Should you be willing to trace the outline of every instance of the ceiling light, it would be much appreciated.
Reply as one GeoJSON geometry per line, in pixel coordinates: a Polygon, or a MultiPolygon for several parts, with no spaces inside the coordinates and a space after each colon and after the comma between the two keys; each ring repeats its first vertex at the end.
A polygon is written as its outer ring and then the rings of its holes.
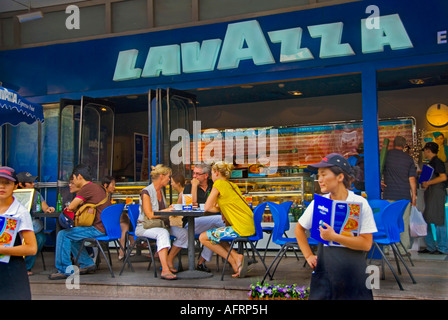
{"type": "Polygon", "coordinates": [[[303,95],[303,93],[299,91],[288,91],[288,93],[292,95],[297,96],[303,95]]]}
{"type": "Polygon", "coordinates": [[[33,11],[35,12],[30,12],[25,14],[17,15],[17,17],[20,23],[43,18],[43,13],[40,11],[33,11]]]}

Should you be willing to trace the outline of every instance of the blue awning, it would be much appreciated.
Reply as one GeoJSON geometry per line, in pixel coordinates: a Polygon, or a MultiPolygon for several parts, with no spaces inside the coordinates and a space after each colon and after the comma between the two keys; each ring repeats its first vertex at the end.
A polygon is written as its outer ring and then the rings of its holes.
{"type": "Polygon", "coordinates": [[[16,125],[22,122],[29,124],[31,124],[36,121],[44,122],[43,107],[38,104],[30,102],[12,90],[0,87],[0,125],[7,123],[12,125],[16,125]]]}

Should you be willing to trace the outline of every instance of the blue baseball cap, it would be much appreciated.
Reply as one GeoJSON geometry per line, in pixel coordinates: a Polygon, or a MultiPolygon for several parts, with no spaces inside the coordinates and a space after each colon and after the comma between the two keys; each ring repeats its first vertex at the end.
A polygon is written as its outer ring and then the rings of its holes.
{"type": "Polygon", "coordinates": [[[322,159],[321,162],[314,164],[308,165],[308,169],[312,171],[316,171],[319,168],[323,168],[335,166],[339,167],[345,171],[348,174],[352,176],[354,175],[353,170],[351,166],[347,160],[341,155],[337,153],[331,153],[322,159]]]}
{"type": "Polygon", "coordinates": [[[10,167],[5,166],[1,166],[3,167],[0,167],[0,178],[4,178],[14,182],[18,182],[17,177],[14,169],[10,167]]]}

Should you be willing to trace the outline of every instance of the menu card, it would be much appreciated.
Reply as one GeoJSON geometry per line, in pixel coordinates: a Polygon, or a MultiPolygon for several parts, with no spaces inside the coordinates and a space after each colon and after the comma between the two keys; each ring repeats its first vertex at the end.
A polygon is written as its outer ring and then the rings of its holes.
{"type": "Polygon", "coordinates": [[[354,237],[359,235],[360,227],[360,221],[359,217],[362,207],[362,203],[357,203],[330,199],[316,194],[314,197],[314,203],[313,218],[311,230],[311,237],[316,240],[324,244],[332,246],[342,246],[338,243],[333,241],[329,242],[321,238],[319,227],[322,225],[325,229],[324,222],[331,226],[335,231],[337,233],[345,236],[354,237]]]}
{"type": "MultiPolygon", "coordinates": [[[[13,217],[5,216],[0,216],[0,245],[7,247],[13,247],[17,234],[20,222],[21,221],[13,217]]],[[[9,263],[10,257],[9,255],[0,255],[0,262],[5,263],[9,263]]]]}
{"type": "Polygon", "coordinates": [[[425,165],[427,164],[423,165],[421,174],[418,181],[420,184],[426,181],[427,181],[431,180],[434,170],[430,165],[425,165]]]}

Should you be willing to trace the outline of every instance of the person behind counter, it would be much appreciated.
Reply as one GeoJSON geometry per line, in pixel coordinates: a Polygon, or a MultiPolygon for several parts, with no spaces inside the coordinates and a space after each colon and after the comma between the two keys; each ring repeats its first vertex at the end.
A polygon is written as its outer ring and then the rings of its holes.
{"type": "Polygon", "coordinates": [[[16,200],[13,195],[13,191],[18,187],[18,181],[14,169],[9,167],[0,167],[0,216],[8,216],[19,219],[20,223],[18,231],[20,236],[17,236],[13,247],[7,247],[0,245],[0,255],[7,255],[11,256],[8,263],[0,263],[0,300],[31,300],[31,294],[28,275],[25,262],[23,257],[37,254],[37,244],[33,228],[31,217],[27,209],[16,200]]]}
{"type": "MultiPolygon", "coordinates": [[[[171,247],[170,234],[177,238],[173,243],[173,249],[178,248],[187,248],[187,231],[183,228],[172,226],[167,230],[166,228],[156,227],[145,229],[144,224],[145,216],[149,219],[162,219],[154,215],[154,211],[172,210],[166,206],[166,200],[162,191],[170,182],[171,169],[162,164],[158,164],[155,168],[153,166],[150,174],[152,183],[147,187],[143,189],[140,196],[141,208],[135,233],[138,236],[156,239],[158,255],[162,266],[161,279],[172,280],[178,279],[174,273],[178,272],[173,266],[168,264],[168,252],[171,247]]],[[[164,219],[168,225],[168,219],[164,219]]]]}
{"type": "Polygon", "coordinates": [[[255,227],[253,217],[253,213],[249,206],[242,197],[240,190],[236,185],[228,180],[234,165],[225,163],[221,161],[213,165],[212,172],[213,187],[209,196],[205,204],[205,211],[210,212],[221,212],[223,219],[226,223],[226,226],[209,230],[200,234],[199,240],[203,245],[224,258],[226,258],[230,249],[232,250],[228,260],[235,273],[231,276],[241,278],[246,276],[248,262],[243,254],[239,254],[233,249],[231,249],[229,243],[219,241],[223,237],[228,237],[249,236],[255,234],[255,227]]]}
{"type": "Polygon", "coordinates": [[[296,225],[295,234],[301,250],[308,263],[314,270],[311,280],[310,291],[310,299],[315,300],[340,299],[356,299],[369,300],[373,299],[371,290],[366,287],[366,268],[365,253],[371,249],[373,236],[371,234],[377,231],[372,211],[366,199],[349,190],[353,177],[353,171],[347,160],[339,154],[333,153],[323,158],[321,162],[308,166],[309,170],[318,171],[318,182],[322,193],[326,193],[325,197],[335,200],[339,200],[362,203],[362,209],[359,216],[361,226],[360,235],[356,237],[349,237],[335,233],[334,229],[326,223],[319,228],[322,239],[339,243],[344,247],[324,246],[320,243],[317,256],[313,254],[308,243],[305,231],[311,229],[313,217],[314,201],[310,204],[296,225]]]}

